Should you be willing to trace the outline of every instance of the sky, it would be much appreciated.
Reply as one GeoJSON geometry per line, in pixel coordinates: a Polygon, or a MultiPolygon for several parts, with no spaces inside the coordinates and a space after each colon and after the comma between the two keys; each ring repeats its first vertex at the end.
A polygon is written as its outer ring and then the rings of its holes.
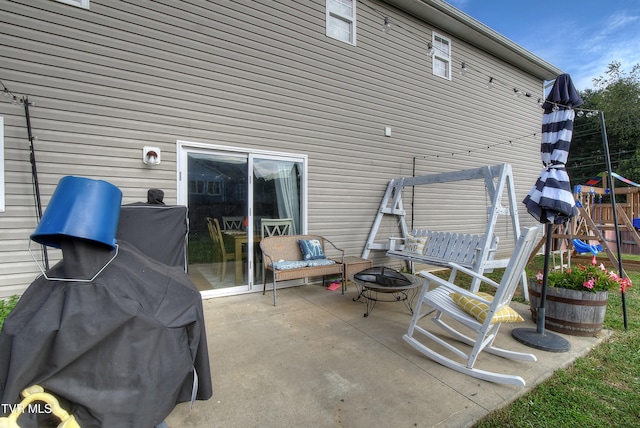
{"type": "Polygon", "coordinates": [[[616,61],[622,63],[622,70],[630,71],[635,64],[640,64],[640,0],[445,0],[450,4],[546,61],[570,74],[575,87],[579,90],[593,88],[592,79],[604,75],[610,63],[616,61]]]}

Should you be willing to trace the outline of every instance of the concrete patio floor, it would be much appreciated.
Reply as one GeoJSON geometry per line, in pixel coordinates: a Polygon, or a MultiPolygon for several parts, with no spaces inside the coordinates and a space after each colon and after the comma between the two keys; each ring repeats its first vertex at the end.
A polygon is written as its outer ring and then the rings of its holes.
{"type": "Polygon", "coordinates": [[[412,317],[407,308],[400,302],[379,302],[368,317],[363,317],[367,305],[352,300],[357,294],[355,285],[351,284],[344,296],[338,291],[329,291],[319,284],[278,290],[278,306],[274,307],[271,292],[264,296],[260,293],[204,300],[204,309],[214,390],[213,397],[207,401],[197,401],[191,410],[188,403],[179,404],[166,420],[169,428],[260,427],[463,427],[471,425],[493,410],[503,407],[552,375],[554,371],[567,366],[607,337],[604,331],[597,337],[566,336],[572,349],[564,354],[535,350],[519,343],[511,337],[511,329],[519,327],[536,327],[531,321],[528,306],[514,302],[512,306],[525,317],[526,323],[503,325],[496,342],[499,346],[535,353],[538,362],[517,362],[483,353],[475,365],[479,368],[521,375],[528,384],[523,388],[495,384],[469,377],[444,367],[421,355],[402,339],[412,317]]]}

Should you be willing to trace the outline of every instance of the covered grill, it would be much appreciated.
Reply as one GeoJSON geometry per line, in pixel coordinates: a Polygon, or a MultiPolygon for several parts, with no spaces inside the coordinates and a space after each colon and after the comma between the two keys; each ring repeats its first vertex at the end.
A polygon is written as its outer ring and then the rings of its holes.
{"type": "MultiPolygon", "coordinates": [[[[65,409],[73,414],[81,427],[152,427],[161,423],[178,402],[211,398],[212,388],[201,297],[182,266],[164,264],[144,253],[120,234],[115,249],[95,238],[91,228],[86,228],[85,236],[67,236],[64,232],[65,226],[58,222],[61,233],[44,233],[63,251],[63,260],[33,282],[5,322],[0,338],[0,403],[18,403],[23,388],[37,384],[57,397],[65,409]],[[87,280],[98,270],[97,278],[87,280]]],[[[43,426],[47,415],[35,415],[29,418],[21,418],[24,426],[43,426]]],[[[47,210],[68,210],[68,206],[57,206],[55,192],[47,210]]],[[[173,233],[156,223],[156,233],[173,233]]],[[[113,207],[93,206],[91,210],[113,210],[113,207]]],[[[132,242],[143,237],[131,236],[132,242]]],[[[79,188],[73,188],[75,192],[84,192],[79,188]]],[[[175,214],[185,216],[179,209],[175,214]]]]}

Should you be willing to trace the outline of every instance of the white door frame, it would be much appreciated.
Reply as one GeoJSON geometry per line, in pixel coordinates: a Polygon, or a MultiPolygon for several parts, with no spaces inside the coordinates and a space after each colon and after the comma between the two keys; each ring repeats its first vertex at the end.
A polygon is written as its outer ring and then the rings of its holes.
{"type": "MultiPolygon", "coordinates": [[[[187,153],[191,152],[210,153],[222,153],[244,155],[248,158],[248,184],[247,192],[250,220],[252,222],[253,212],[253,185],[252,181],[253,175],[253,163],[255,159],[267,159],[298,162],[302,162],[303,166],[302,177],[302,192],[300,201],[301,207],[301,227],[302,231],[297,233],[306,233],[307,227],[307,218],[308,198],[307,194],[308,182],[308,156],[304,155],[256,149],[249,149],[237,147],[181,140],[176,143],[176,191],[178,205],[188,206],[188,186],[187,163],[187,153]]],[[[254,264],[249,264],[248,283],[240,286],[217,289],[207,290],[201,292],[203,298],[219,297],[261,291],[263,285],[254,283],[254,264]]],[[[253,240],[249,239],[247,251],[253,255],[253,240]]],[[[250,229],[249,234],[254,232],[250,229]]]]}

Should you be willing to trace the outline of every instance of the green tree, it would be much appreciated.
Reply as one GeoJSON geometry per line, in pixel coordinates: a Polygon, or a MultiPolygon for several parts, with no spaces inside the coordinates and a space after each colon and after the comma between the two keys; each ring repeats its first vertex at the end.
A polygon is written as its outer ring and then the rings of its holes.
{"type": "MultiPolygon", "coordinates": [[[[603,76],[593,79],[594,88],[580,92],[581,96],[585,102],[580,108],[601,111],[604,115],[613,172],[640,183],[640,64],[636,64],[630,72],[623,71],[619,62],[612,62],[603,76]]],[[[599,116],[579,115],[575,119],[574,132],[567,169],[574,184],[581,184],[607,169],[606,165],[601,127],[599,116]]]]}

